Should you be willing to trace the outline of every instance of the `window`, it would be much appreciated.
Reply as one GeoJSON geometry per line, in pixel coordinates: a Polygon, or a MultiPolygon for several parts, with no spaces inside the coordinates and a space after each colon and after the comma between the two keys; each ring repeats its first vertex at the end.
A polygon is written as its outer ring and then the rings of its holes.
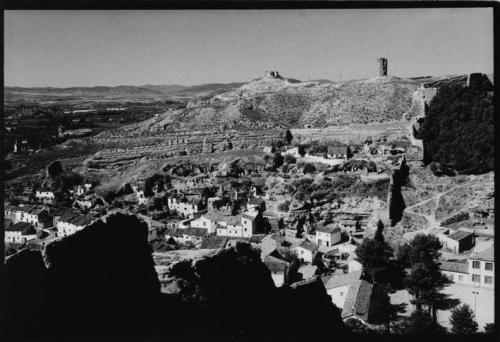
{"type": "Polygon", "coordinates": [[[485,284],[493,284],[493,277],[489,276],[485,276],[484,279],[485,284]]]}
{"type": "Polygon", "coordinates": [[[474,274],[472,274],[472,282],[480,282],[480,275],[474,274]]]}
{"type": "Polygon", "coordinates": [[[344,296],[344,294],[341,290],[340,295],[340,296],[344,296]]]}
{"type": "Polygon", "coordinates": [[[473,261],[472,264],[472,268],[479,269],[480,267],[480,262],[478,261],[473,261]]]}
{"type": "Polygon", "coordinates": [[[458,281],[463,281],[463,276],[461,275],[459,275],[458,279],[460,280],[458,281]]]}
{"type": "Polygon", "coordinates": [[[493,263],[487,262],[485,264],[485,270],[492,271],[493,269],[493,263]]]}
{"type": "Polygon", "coordinates": [[[203,226],[206,226],[206,222],[203,222],[203,226]]]}

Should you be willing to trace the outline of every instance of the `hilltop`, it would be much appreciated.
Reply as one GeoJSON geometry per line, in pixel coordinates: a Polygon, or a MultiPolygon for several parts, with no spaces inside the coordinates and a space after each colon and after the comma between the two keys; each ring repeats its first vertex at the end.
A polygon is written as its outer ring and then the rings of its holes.
{"type": "Polygon", "coordinates": [[[410,109],[414,93],[421,84],[421,80],[407,79],[390,76],[337,83],[325,80],[313,81],[302,81],[281,76],[275,77],[267,75],[242,85],[236,89],[218,94],[210,98],[204,97],[195,98],[188,103],[186,109],[170,113],[167,120],[180,123],[183,128],[195,128],[223,126],[237,129],[241,127],[262,128],[288,128],[325,127],[333,125],[362,124],[377,122],[389,122],[401,120],[403,114],[410,109]]]}

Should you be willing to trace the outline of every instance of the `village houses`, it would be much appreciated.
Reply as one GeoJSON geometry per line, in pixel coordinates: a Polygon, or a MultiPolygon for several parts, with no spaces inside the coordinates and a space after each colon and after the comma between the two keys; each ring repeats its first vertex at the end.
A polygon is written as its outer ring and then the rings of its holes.
{"type": "Polygon", "coordinates": [[[24,222],[18,222],[14,224],[5,225],[4,230],[5,235],[4,240],[5,243],[13,243],[22,244],[28,241],[36,238],[36,231],[31,223],[24,222]]]}
{"type": "Polygon", "coordinates": [[[45,228],[50,226],[50,217],[46,208],[42,206],[38,205],[27,205],[21,204],[18,206],[7,205],[5,208],[5,217],[12,219],[13,223],[22,222],[26,222],[31,224],[37,229],[45,228]]]}
{"type": "Polygon", "coordinates": [[[168,198],[167,201],[168,207],[170,211],[176,211],[177,215],[183,218],[194,218],[195,214],[201,211],[200,205],[194,199],[190,201],[182,201],[177,198],[168,198]]]}

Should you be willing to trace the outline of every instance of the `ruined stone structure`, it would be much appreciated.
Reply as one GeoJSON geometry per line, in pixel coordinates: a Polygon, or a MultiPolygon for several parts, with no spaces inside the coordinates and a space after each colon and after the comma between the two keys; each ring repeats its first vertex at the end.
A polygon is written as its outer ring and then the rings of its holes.
{"type": "Polygon", "coordinates": [[[379,68],[379,76],[387,76],[388,66],[388,62],[387,58],[383,57],[379,57],[381,58],[378,58],[379,68]]]}
{"type": "Polygon", "coordinates": [[[277,78],[281,78],[281,77],[278,71],[266,71],[266,75],[265,75],[266,77],[277,78]]]}

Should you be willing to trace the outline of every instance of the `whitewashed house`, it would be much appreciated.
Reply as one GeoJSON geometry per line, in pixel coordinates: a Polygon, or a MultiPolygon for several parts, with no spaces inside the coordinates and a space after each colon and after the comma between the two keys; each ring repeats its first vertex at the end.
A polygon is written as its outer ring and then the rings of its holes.
{"type": "Polygon", "coordinates": [[[303,241],[303,242],[293,248],[294,251],[297,256],[301,262],[310,263],[312,263],[316,254],[318,249],[318,245],[310,241],[306,240],[303,241]]]}
{"type": "Polygon", "coordinates": [[[219,236],[238,237],[251,237],[255,231],[256,226],[255,221],[256,217],[248,214],[238,215],[226,215],[219,211],[213,210],[201,215],[198,219],[191,221],[191,227],[196,228],[205,228],[209,234],[214,233],[219,236]]]}
{"type": "Polygon", "coordinates": [[[43,202],[51,203],[55,200],[55,196],[53,191],[47,190],[36,190],[35,194],[35,198],[43,202]]]}
{"type": "Polygon", "coordinates": [[[316,228],[316,244],[320,246],[324,246],[328,247],[336,244],[341,241],[341,232],[340,228],[329,225],[325,226],[316,228]]]}

